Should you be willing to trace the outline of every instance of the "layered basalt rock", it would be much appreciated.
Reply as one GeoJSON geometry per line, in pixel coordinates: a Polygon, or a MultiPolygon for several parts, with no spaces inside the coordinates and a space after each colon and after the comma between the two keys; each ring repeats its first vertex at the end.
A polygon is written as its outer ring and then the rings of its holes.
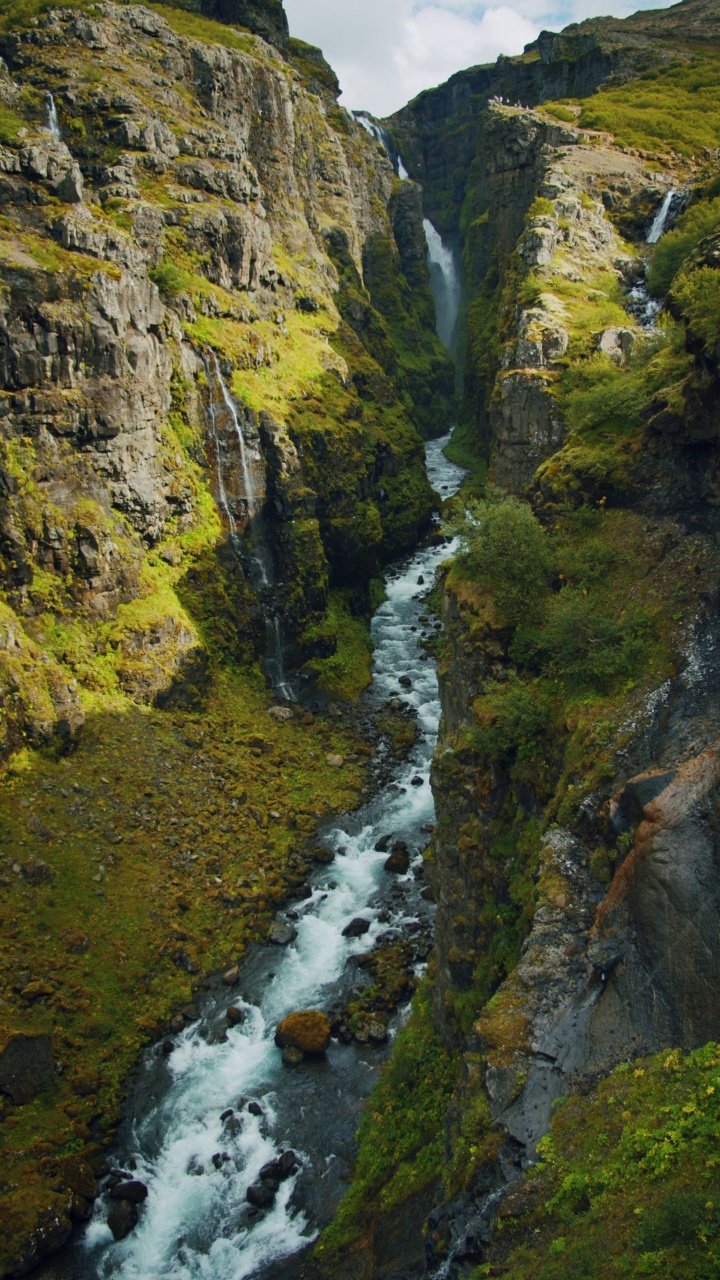
{"type": "MultiPolygon", "coordinates": [[[[433,510],[417,427],[444,429],[452,398],[451,363],[436,341],[426,269],[420,255],[421,211],[417,190],[400,191],[389,163],[336,103],[337,87],[317,50],[288,45],[283,6],[269,3],[157,13],[139,6],[104,6],[91,18],[73,9],[50,11],[24,29],[4,35],[0,98],[15,122],[0,153],[0,187],[7,218],[3,231],[0,339],[3,502],[0,573],[16,632],[41,651],[49,642],[39,616],[49,611],[84,633],[83,675],[61,644],[47,651],[48,672],[59,664],[69,688],[110,651],[116,687],[143,701],[173,697],[182,684],[199,697],[206,663],[198,572],[233,595],[239,635],[234,651],[248,657],[262,647],[264,633],[247,554],[232,539],[243,532],[249,515],[241,443],[260,468],[253,501],[266,518],[290,654],[308,656],[300,636],[325,617],[328,587],[358,578],[357,607],[367,607],[367,583],[384,558],[412,544],[433,510]],[[46,90],[53,88],[62,138],[45,128],[46,90]],[[234,404],[238,426],[217,412],[219,376],[234,404]],[[392,327],[413,337],[412,360],[400,348],[392,327]],[[288,53],[282,60],[265,36],[288,53]]],[[[21,741],[32,718],[25,695],[9,676],[3,684],[15,727],[6,741],[21,741]]],[[[52,736],[54,695],[44,681],[42,731],[52,736]]]]}

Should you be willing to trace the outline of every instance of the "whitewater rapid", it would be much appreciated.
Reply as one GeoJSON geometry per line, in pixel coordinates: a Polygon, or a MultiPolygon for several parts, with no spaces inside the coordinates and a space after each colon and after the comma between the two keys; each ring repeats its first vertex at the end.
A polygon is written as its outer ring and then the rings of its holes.
{"type": "MultiPolygon", "coordinates": [[[[424,599],[438,567],[454,548],[444,544],[424,547],[388,571],[385,600],[373,618],[374,661],[372,686],[365,696],[380,707],[395,697],[414,708],[418,738],[409,756],[370,802],[320,834],[337,852],[334,862],[313,874],[310,897],[290,904],[281,915],[297,928],[297,938],[287,947],[260,946],[242,963],[239,986],[209,993],[201,1018],[177,1036],[167,1057],[156,1047],[146,1054],[113,1157],[114,1163],[148,1186],[137,1227],[122,1241],[114,1242],[106,1222],[109,1202],[103,1196],[72,1258],[74,1275],[103,1280],[236,1280],[273,1273],[273,1265],[305,1249],[333,1214],[349,1171],[359,1113],[378,1075],[386,1050],[332,1041],[325,1060],[286,1068],[274,1043],[275,1026],[288,1012],[303,1008],[329,1009],[350,996],[358,974],[349,957],[372,949],[383,936],[410,936],[429,926],[433,907],[421,897],[420,867],[435,809],[428,774],[439,727],[440,709],[435,661],[421,642],[438,625],[429,620],[424,599]],[[281,1184],[273,1207],[259,1213],[248,1205],[245,1194],[263,1166],[290,1147],[298,1154],[299,1170],[281,1184]],[[373,849],[380,836],[405,840],[412,854],[408,874],[394,877],[383,869],[387,854],[373,849]],[[357,915],[369,921],[369,931],[355,940],[343,936],[342,929],[357,915]],[[246,1022],[228,1029],[225,1010],[231,1003],[246,1008],[246,1022]]],[[[445,498],[458,488],[463,472],[442,455],[447,438],[427,444],[427,466],[432,485],[445,498]]]]}

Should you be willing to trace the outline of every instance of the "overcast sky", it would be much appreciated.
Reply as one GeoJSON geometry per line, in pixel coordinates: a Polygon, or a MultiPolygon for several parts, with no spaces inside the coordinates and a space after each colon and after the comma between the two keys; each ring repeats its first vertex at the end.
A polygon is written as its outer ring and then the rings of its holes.
{"type": "Polygon", "coordinates": [[[610,13],[620,17],[641,9],[667,7],[665,0],[514,0],[485,6],[473,0],[284,0],[292,35],[320,47],[340,78],[343,94],[341,101],[350,109],[364,108],[381,117],[395,111],[423,89],[439,84],[459,69],[495,60],[500,53],[516,54],[544,28],[553,30],[587,17],[610,13]]]}

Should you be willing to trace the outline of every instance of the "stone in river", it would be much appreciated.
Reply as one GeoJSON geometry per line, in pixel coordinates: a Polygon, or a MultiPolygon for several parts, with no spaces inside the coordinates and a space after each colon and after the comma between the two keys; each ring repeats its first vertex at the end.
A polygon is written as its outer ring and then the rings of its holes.
{"type": "Polygon", "coordinates": [[[246,1196],[247,1201],[255,1207],[261,1209],[271,1207],[275,1198],[277,1187],[267,1182],[262,1182],[258,1180],[247,1189],[246,1196]]]}
{"type": "Polygon", "coordinates": [[[267,940],[272,944],[280,946],[286,946],[293,942],[297,936],[297,929],[286,921],[280,920],[276,920],[271,929],[267,940]]]}
{"type": "Polygon", "coordinates": [[[285,1065],[291,1067],[295,1067],[300,1065],[304,1059],[305,1055],[303,1051],[295,1046],[287,1045],[282,1051],[282,1060],[285,1065]]]}
{"type": "Polygon", "coordinates": [[[374,850],[378,852],[387,852],[392,838],[392,832],[381,837],[374,846],[374,850]]]}
{"type": "Polygon", "coordinates": [[[239,976],[239,969],[237,965],[224,972],[222,976],[222,981],[227,985],[231,986],[237,983],[239,976]]]}
{"type": "Polygon", "coordinates": [[[304,1010],[291,1013],[277,1025],[275,1036],[275,1044],[282,1049],[289,1047],[300,1049],[303,1053],[320,1054],[324,1053],[329,1043],[331,1031],[330,1022],[325,1014],[317,1010],[304,1010]]]}
{"type": "Polygon", "coordinates": [[[259,1117],[265,1116],[263,1109],[258,1102],[253,1100],[248,1103],[247,1108],[249,1114],[259,1117]]]}
{"type": "Polygon", "coordinates": [[[355,1041],[362,1043],[385,1044],[388,1039],[387,1025],[376,1015],[359,1013],[355,1019],[353,1033],[355,1041]]]}
{"type": "Polygon", "coordinates": [[[109,1196],[114,1199],[128,1201],[134,1204],[138,1204],[143,1202],[147,1198],[148,1192],[147,1186],[142,1181],[135,1179],[119,1182],[109,1190],[109,1196]]]}
{"type": "Polygon", "coordinates": [[[295,1152],[291,1149],[287,1149],[281,1155],[279,1159],[276,1163],[278,1167],[278,1175],[282,1181],[291,1176],[300,1165],[295,1152]]]}
{"type": "Polygon", "coordinates": [[[412,682],[411,678],[407,675],[403,675],[399,677],[398,683],[405,688],[412,688],[412,682]]]}
{"type": "Polygon", "coordinates": [[[411,786],[423,786],[423,779],[420,775],[415,775],[411,780],[411,786]]]}
{"type": "Polygon", "coordinates": [[[127,1200],[120,1200],[110,1211],[107,1222],[116,1241],[124,1239],[135,1226],[138,1220],[138,1211],[135,1204],[127,1200]]]}
{"type": "Polygon", "coordinates": [[[359,937],[366,933],[370,928],[370,922],[362,917],[356,917],[349,922],[342,931],[342,936],[348,938],[354,938],[359,937]]]}
{"type": "Polygon", "coordinates": [[[226,1012],[226,1017],[228,1022],[231,1026],[238,1025],[244,1022],[246,1018],[246,1011],[236,1006],[229,1006],[226,1012]]]}
{"type": "MultiPolygon", "coordinates": [[[[408,871],[410,860],[407,848],[402,848],[394,847],[390,855],[385,861],[384,866],[386,871],[397,874],[404,874],[408,871]]],[[[402,844],[402,842],[397,843],[402,844]]]]}
{"type": "Polygon", "coordinates": [[[319,846],[312,852],[313,861],[326,865],[333,862],[336,855],[335,850],[327,846],[319,846]]]}

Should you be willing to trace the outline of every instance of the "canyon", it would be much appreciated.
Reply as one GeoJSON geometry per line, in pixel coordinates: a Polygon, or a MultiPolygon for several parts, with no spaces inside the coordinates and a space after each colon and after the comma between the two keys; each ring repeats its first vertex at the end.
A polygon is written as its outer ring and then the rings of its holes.
{"type": "Polygon", "coordinates": [[[0,1271],[7,1276],[339,1276],[345,1279],[717,1275],[715,1136],[718,1017],[718,367],[720,20],[709,0],[546,32],[520,56],[461,72],[384,121],[346,111],[322,52],[291,37],[280,0],[48,5],[15,0],[0,26],[0,495],[0,903],[0,1271]],[[324,1059],[275,1047],[275,1023],[304,1007],[325,1011],[333,1037],[324,1059]]]}

